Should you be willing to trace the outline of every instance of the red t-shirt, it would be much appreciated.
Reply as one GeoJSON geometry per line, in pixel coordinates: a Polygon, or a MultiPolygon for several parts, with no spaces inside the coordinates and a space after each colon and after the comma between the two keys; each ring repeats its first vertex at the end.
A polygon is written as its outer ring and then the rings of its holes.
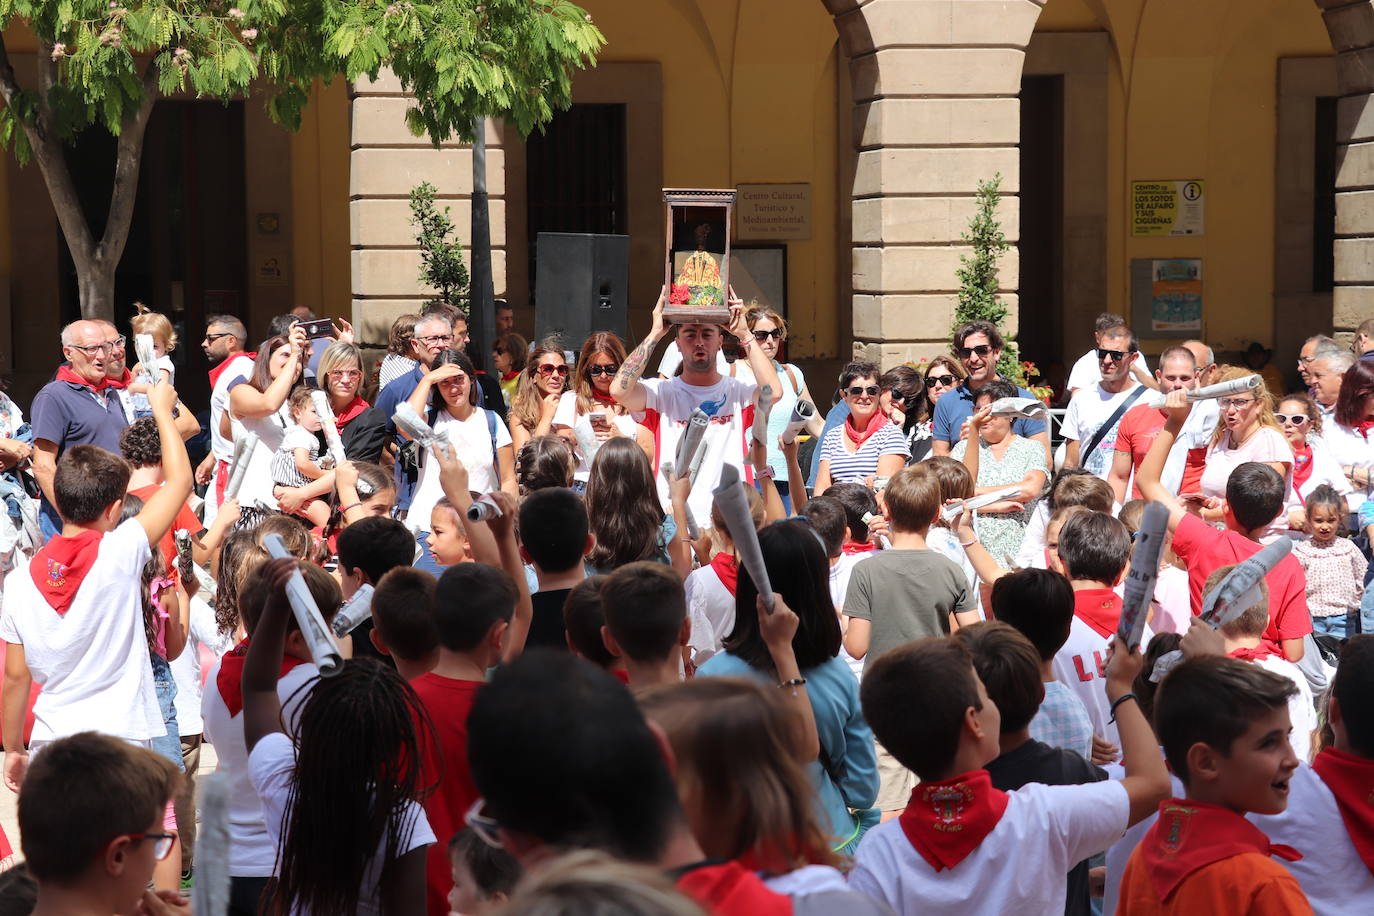
{"type": "MultiPolygon", "coordinates": [[[[177,558],[174,531],[184,529],[194,538],[206,530],[204,526],[189,506],[183,503],[171,527],[159,542],[158,546],[166,563],[167,575],[179,584],[180,576],[177,558]]],[[[161,485],[153,484],[129,491],[131,495],[138,496],[146,502],[155,493],[161,489],[161,485]]]]}
{"type": "MultiPolygon", "coordinates": [[[[1133,467],[1137,473],[1147,453],[1165,424],[1166,418],[1165,413],[1142,403],[1126,412],[1119,425],[1115,450],[1130,453],[1133,467]]],[[[1140,500],[1144,496],[1133,481],[1131,498],[1140,500]]]]}
{"type": "MultiPolygon", "coordinates": [[[[1265,546],[1231,530],[1219,531],[1192,515],[1184,515],[1174,533],[1173,550],[1187,565],[1192,615],[1201,614],[1204,583],[1210,573],[1221,567],[1241,562],[1261,550],[1265,546]]],[[[1305,593],[1306,585],[1305,574],[1295,557],[1288,555],[1265,577],[1269,592],[1269,625],[1264,634],[1265,646],[1282,656],[1281,640],[1301,638],[1313,630],[1305,593]]]]}
{"type": "Polygon", "coordinates": [[[478,691],[484,682],[460,680],[441,676],[430,672],[410,682],[433,722],[437,745],[429,748],[422,774],[421,784],[438,786],[422,804],[437,841],[430,848],[427,858],[427,910],[430,916],[446,916],[450,911],[446,898],[452,886],[448,844],[453,835],[464,826],[464,816],[479,796],[471,775],[467,751],[467,719],[478,691]]]}

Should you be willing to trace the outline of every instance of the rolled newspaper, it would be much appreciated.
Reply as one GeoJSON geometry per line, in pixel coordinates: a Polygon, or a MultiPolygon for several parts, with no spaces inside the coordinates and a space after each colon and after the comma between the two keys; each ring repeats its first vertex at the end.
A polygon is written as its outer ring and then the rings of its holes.
{"type": "Polygon", "coordinates": [[[770,385],[763,385],[759,390],[752,428],[752,435],[753,441],[766,445],[768,444],[768,432],[769,415],[775,400],[773,390],[770,385]]]}
{"type": "Polygon", "coordinates": [[[466,512],[466,516],[470,521],[477,522],[489,521],[489,519],[501,517],[503,513],[500,507],[492,498],[490,494],[484,494],[472,503],[466,512]]]}
{"type": "Polygon", "coordinates": [[[365,621],[371,618],[371,605],[374,588],[371,584],[364,584],[342,604],[331,625],[336,636],[342,638],[350,633],[365,621]]]}
{"type": "Polygon", "coordinates": [[[1021,491],[1019,485],[1012,485],[1002,489],[977,496],[945,506],[941,511],[942,520],[948,523],[955,521],[965,510],[973,511],[1019,495],[1021,491]]]}
{"type": "Polygon", "coordinates": [[[678,442],[673,462],[678,477],[690,476],[699,465],[704,442],[705,432],[709,425],[710,417],[699,408],[695,408],[689,417],[686,428],[678,442]]]}
{"type": "Polygon", "coordinates": [[[447,454],[451,454],[447,436],[436,432],[407,402],[401,402],[392,416],[393,423],[424,450],[429,449],[437,443],[447,454]]]}
{"type": "Polygon", "coordinates": [[[1002,417],[1014,419],[1043,419],[1046,415],[1046,405],[1037,399],[1020,397],[998,399],[991,404],[991,415],[995,417],[1002,417]]]}
{"type": "Polygon", "coordinates": [[[197,779],[196,791],[200,824],[195,845],[198,855],[196,863],[194,887],[192,891],[191,911],[201,916],[226,916],[230,900],[230,814],[231,788],[229,774],[222,769],[197,779]]]}
{"type": "Polygon", "coordinates": [[[1261,585],[1266,575],[1291,552],[1293,541],[1286,537],[1281,537],[1241,563],[1204,596],[1201,618],[1218,630],[1263,599],[1261,585]]]}
{"type": "Polygon", "coordinates": [[[246,431],[243,436],[236,440],[234,444],[234,451],[224,495],[225,500],[236,498],[259,441],[258,435],[246,431]]]}
{"type": "Polygon", "coordinates": [[[341,438],[339,434],[336,417],[328,400],[326,392],[314,389],[311,393],[311,399],[320,420],[329,453],[333,459],[335,468],[347,460],[341,438]]]}
{"type": "MultiPolygon", "coordinates": [[[[693,541],[700,539],[700,530],[689,504],[685,507],[686,518],[688,529],[687,536],[693,541]]],[[[674,466],[673,462],[664,462],[660,469],[663,474],[666,481],[671,485],[674,479],[674,466]]]]}
{"type": "MultiPolygon", "coordinates": [[[[338,648],[331,637],[317,605],[300,571],[296,568],[286,586],[287,597],[301,633],[305,640],[312,660],[323,676],[333,676],[341,670],[343,660],[338,648]]],[[[273,559],[294,559],[277,533],[269,533],[263,539],[263,545],[273,559]]]]}
{"type": "MultiPolygon", "coordinates": [[[[1243,377],[1193,390],[1187,392],[1187,401],[1192,402],[1213,399],[1249,392],[1259,387],[1261,383],[1260,375],[1250,375],[1243,377]]],[[[1158,409],[1164,408],[1166,403],[1166,397],[1162,395],[1151,399],[1149,406],[1158,409]]]]}
{"type": "Polygon", "coordinates": [[[816,414],[816,406],[811,402],[804,399],[798,399],[794,405],[789,421],[781,436],[783,444],[790,445],[816,414]]]}
{"type": "Polygon", "coordinates": [[[743,485],[735,468],[727,464],[722,469],[719,485],[713,492],[714,501],[724,522],[744,568],[748,573],[764,603],[766,610],[771,613],[774,606],[774,597],[743,485]]]}
{"type": "Polygon", "coordinates": [[[1137,535],[1129,571],[1124,586],[1124,599],[1117,635],[1132,652],[1140,645],[1159,571],[1159,560],[1167,533],[1168,509],[1160,502],[1151,502],[1145,508],[1137,535]]]}
{"type": "Polygon", "coordinates": [[[142,367],[142,373],[150,384],[156,384],[159,379],[154,363],[156,359],[154,340],[151,334],[135,334],[135,347],[136,355],[142,367]]]}

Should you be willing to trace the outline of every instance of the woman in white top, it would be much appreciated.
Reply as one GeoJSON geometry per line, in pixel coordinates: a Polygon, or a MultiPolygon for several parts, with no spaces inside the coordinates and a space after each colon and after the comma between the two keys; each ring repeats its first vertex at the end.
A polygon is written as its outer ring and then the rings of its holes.
{"type": "Polygon", "coordinates": [[[287,513],[296,512],[307,499],[327,494],[333,485],[332,478],[303,488],[274,488],[270,465],[292,420],[287,408],[287,398],[301,378],[309,350],[306,332],[300,324],[295,324],[287,335],[270,337],[259,346],[253,373],[247,383],[236,385],[230,392],[228,409],[221,424],[232,428],[220,430],[226,438],[240,439],[246,431],[259,437],[237,497],[241,506],[248,507],[259,501],[270,508],[280,508],[287,513]]]}
{"type": "Polygon", "coordinates": [[[1374,458],[1374,442],[1371,438],[1371,431],[1374,427],[1374,361],[1358,360],[1345,372],[1337,398],[1332,422],[1325,423],[1321,434],[1337,462],[1351,482],[1355,489],[1350,498],[1351,511],[1358,511],[1367,500],[1372,475],[1371,462],[1374,458]]]}
{"type": "MultiPolygon", "coordinates": [[[[1221,521],[1220,501],[1224,500],[1228,478],[1239,464],[1254,462],[1266,463],[1284,478],[1288,491],[1287,502],[1293,502],[1292,485],[1293,451],[1274,415],[1272,398],[1261,378],[1259,386],[1248,392],[1217,399],[1220,417],[1206,454],[1206,465],[1200,481],[1200,493],[1209,503],[1202,516],[1209,521],[1221,521]]],[[[1221,374],[1217,383],[1254,375],[1249,369],[1233,368],[1221,374]]],[[[1285,532],[1288,526],[1286,515],[1280,515],[1264,533],[1271,535],[1285,532]]]]}
{"type": "Polygon", "coordinates": [[[654,457],[654,435],[610,395],[610,385],[627,355],[623,343],[613,332],[595,332],[584,342],[577,360],[571,389],[562,394],[552,425],[556,433],[576,445],[579,458],[575,480],[587,481],[596,452],[604,442],[615,436],[631,437],[644,451],[651,463],[654,457]]]}
{"type": "Polygon", "coordinates": [[[1294,455],[1293,484],[1294,501],[1286,507],[1290,531],[1297,535],[1306,531],[1305,499],[1318,487],[1326,483],[1343,497],[1348,497],[1352,490],[1350,483],[1321,436],[1323,426],[1318,408],[1306,393],[1294,393],[1284,396],[1274,416],[1283,430],[1294,455]]]}
{"type": "Polygon", "coordinates": [[[560,343],[553,339],[545,339],[534,346],[519,377],[508,414],[514,447],[517,452],[532,438],[552,434],[554,417],[562,395],[568,383],[569,370],[560,343]]]}

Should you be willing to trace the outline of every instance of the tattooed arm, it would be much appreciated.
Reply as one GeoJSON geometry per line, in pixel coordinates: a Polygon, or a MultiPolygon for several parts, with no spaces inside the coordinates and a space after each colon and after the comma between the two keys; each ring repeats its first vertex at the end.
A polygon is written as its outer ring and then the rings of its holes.
{"type": "Polygon", "coordinates": [[[663,314],[668,289],[664,287],[653,311],[653,323],[649,334],[624,361],[611,385],[611,393],[617,402],[631,412],[646,408],[647,394],[640,381],[648,360],[659,341],[666,334],[667,328],[664,321],[663,314]]]}

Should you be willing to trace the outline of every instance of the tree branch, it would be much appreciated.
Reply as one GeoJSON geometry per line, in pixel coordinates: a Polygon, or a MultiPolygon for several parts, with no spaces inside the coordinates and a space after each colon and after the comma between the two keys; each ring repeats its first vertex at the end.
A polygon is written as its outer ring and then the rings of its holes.
{"type": "Polygon", "coordinates": [[[4,38],[3,32],[0,32],[0,95],[4,100],[7,106],[13,108],[15,100],[21,91],[9,57],[4,38]]]}

